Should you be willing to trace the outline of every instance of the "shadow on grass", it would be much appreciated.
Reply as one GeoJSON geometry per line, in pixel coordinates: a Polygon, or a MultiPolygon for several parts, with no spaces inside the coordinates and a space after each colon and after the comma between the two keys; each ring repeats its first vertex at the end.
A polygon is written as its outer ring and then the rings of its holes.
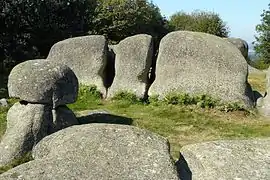
{"type": "Polygon", "coordinates": [[[78,117],[77,118],[80,124],[100,123],[116,124],[131,125],[133,121],[131,118],[120,116],[114,115],[104,112],[91,112],[87,115],[86,115],[78,117]]]}

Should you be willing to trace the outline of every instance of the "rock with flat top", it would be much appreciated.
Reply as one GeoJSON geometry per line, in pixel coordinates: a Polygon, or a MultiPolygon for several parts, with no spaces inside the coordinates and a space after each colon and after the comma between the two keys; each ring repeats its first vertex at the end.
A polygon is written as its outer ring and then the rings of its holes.
{"type": "Polygon", "coordinates": [[[182,174],[181,176],[187,178],[192,176],[192,180],[261,180],[270,180],[270,138],[267,139],[238,140],[228,140],[208,142],[189,145],[184,146],[181,150],[182,157],[178,162],[178,169],[182,174]]]}
{"type": "Polygon", "coordinates": [[[55,133],[45,138],[34,148],[33,153],[34,160],[25,164],[21,165],[6,172],[0,175],[0,179],[7,179],[20,178],[26,180],[38,180],[42,179],[51,180],[74,179],[80,179],[91,180],[95,179],[104,180],[117,180],[121,179],[126,180],[178,180],[178,174],[169,153],[169,148],[167,140],[160,136],[133,126],[104,124],[91,124],[71,127],[55,133]]]}
{"type": "Polygon", "coordinates": [[[76,76],[72,70],[68,66],[64,65],[56,64],[47,60],[41,59],[39,60],[30,60],[19,64],[13,68],[9,76],[8,81],[8,88],[9,96],[21,99],[30,103],[47,104],[51,104],[55,108],[60,105],[63,105],[75,102],[77,98],[78,94],[78,80],[76,76]]]}

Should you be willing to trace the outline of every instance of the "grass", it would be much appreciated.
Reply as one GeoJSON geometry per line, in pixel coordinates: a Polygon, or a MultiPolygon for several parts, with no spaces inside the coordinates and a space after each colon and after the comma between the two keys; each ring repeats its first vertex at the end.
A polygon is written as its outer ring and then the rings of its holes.
{"type": "MultiPolygon", "coordinates": [[[[214,108],[216,101],[207,96],[194,98],[183,94],[178,96],[169,95],[165,101],[158,101],[156,97],[151,97],[147,103],[138,99],[131,94],[126,92],[119,93],[112,100],[101,100],[100,95],[94,87],[89,88],[87,87],[81,86],[78,99],[76,103],[68,105],[79,117],[87,114],[89,110],[99,109],[108,111],[117,116],[125,118],[126,117],[132,119],[132,125],[149,130],[168,138],[171,146],[171,153],[174,159],[178,158],[180,148],[185,145],[195,143],[206,141],[224,139],[246,139],[260,137],[270,137],[270,121],[267,121],[261,117],[255,112],[244,110],[238,106],[234,106],[228,111],[221,110],[217,108],[214,108]],[[202,101],[204,105],[202,107],[202,101]]],[[[5,130],[6,122],[6,113],[9,108],[0,108],[0,138],[5,130]]],[[[263,81],[256,80],[258,83],[262,83],[263,81]]],[[[256,79],[254,76],[250,79],[256,79]]],[[[254,86],[260,87],[255,84],[254,86]]]]}
{"type": "Polygon", "coordinates": [[[18,101],[19,100],[11,98],[7,100],[9,105],[8,107],[0,107],[0,141],[5,132],[6,128],[6,123],[7,113],[10,107],[18,101]]]}
{"type": "MultiPolygon", "coordinates": [[[[82,110],[86,110],[99,109],[106,110],[116,115],[133,119],[132,125],[157,133],[165,137],[167,137],[171,145],[171,154],[177,160],[179,151],[182,146],[187,144],[220,139],[242,139],[260,137],[270,137],[270,121],[265,121],[255,112],[243,111],[243,109],[233,109],[229,112],[224,111],[214,108],[201,108],[200,106],[192,104],[190,105],[184,105],[181,103],[174,104],[172,100],[178,99],[171,96],[169,100],[164,102],[158,102],[154,99],[152,103],[144,103],[137,99],[132,94],[124,93],[120,93],[110,101],[104,101],[100,99],[92,92],[87,91],[85,87],[80,90],[79,100],[74,104],[68,106],[77,113],[82,110]]],[[[185,97],[184,100],[180,98],[184,103],[190,99],[185,97]]],[[[214,101],[209,99],[210,104],[214,101]]]]}
{"type": "Polygon", "coordinates": [[[19,165],[30,161],[33,160],[31,153],[28,153],[26,154],[22,157],[15,160],[9,164],[5,166],[1,167],[0,168],[0,174],[1,174],[9,170],[10,169],[11,169],[19,165]]]}
{"type": "Polygon", "coordinates": [[[248,81],[251,85],[253,90],[255,90],[259,92],[260,92],[263,96],[266,90],[266,82],[267,84],[266,77],[266,73],[262,71],[261,72],[255,73],[253,73],[249,74],[248,81]]]}

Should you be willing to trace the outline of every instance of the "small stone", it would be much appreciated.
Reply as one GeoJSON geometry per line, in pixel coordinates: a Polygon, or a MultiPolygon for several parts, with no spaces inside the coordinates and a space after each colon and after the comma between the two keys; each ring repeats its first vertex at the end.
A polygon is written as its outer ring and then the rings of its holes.
{"type": "Polygon", "coordinates": [[[8,105],[7,99],[3,98],[1,99],[0,100],[0,108],[2,106],[3,107],[7,107],[8,105]]]}

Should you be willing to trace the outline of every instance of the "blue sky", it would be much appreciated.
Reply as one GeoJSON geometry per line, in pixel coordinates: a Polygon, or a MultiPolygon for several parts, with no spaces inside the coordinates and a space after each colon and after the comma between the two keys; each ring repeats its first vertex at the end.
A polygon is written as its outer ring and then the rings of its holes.
{"type": "Polygon", "coordinates": [[[174,13],[182,10],[185,12],[191,12],[197,9],[202,10],[210,11],[218,13],[222,19],[226,22],[230,29],[230,37],[238,37],[243,39],[250,43],[255,40],[254,36],[256,33],[255,29],[256,25],[260,23],[261,15],[264,9],[267,9],[270,2],[269,0],[153,0],[153,3],[157,5],[160,9],[162,14],[168,17],[174,13]]]}

